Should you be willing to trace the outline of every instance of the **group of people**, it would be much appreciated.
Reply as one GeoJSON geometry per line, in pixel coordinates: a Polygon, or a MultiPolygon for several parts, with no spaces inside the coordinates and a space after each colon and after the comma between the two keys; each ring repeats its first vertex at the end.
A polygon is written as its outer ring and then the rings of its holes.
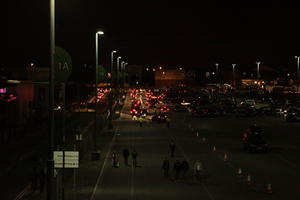
{"type": "MultiPolygon", "coordinates": [[[[173,165],[173,173],[174,175],[172,179],[175,182],[179,180],[180,179],[185,179],[188,172],[190,168],[189,164],[187,160],[184,160],[180,162],[179,160],[176,160],[173,165]]],[[[200,180],[203,174],[203,163],[198,160],[197,160],[194,165],[193,171],[195,176],[197,180],[200,180]]],[[[169,173],[171,164],[168,158],[165,158],[163,162],[162,167],[163,173],[165,178],[169,179],[169,173]]]]}
{"type": "MultiPolygon", "coordinates": [[[[128,159],[131,153],[132,161],[132,165],[133,167],[137,167],[137,158],[138,154],[136,150],[134,148],[133,150],[130,154],[129,150],[126,148],[124,149],[123,149],[122,153],[124,161],[124,165],[129,166],[130,166],[128,162],[128,159]]],[[[118,168],[120,166],[119,159],[119,154],[115,151],[113,151],[112,154],[112,167],[118,168]]]]}

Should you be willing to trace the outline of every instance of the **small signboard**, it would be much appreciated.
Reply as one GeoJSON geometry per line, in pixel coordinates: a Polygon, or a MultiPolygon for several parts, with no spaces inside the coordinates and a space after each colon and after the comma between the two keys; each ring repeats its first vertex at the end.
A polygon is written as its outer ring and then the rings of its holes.
{"type": "MultiPolygon", "coordinates": [[[[77,151],[65,151],[64,154],[64,167],[67,168],[78,168],[79,166],[79,152],[77,151]]],[[[55,151],[53,152],[54,166],[56,168],[63,168],[63,151],[55,151]]]]}

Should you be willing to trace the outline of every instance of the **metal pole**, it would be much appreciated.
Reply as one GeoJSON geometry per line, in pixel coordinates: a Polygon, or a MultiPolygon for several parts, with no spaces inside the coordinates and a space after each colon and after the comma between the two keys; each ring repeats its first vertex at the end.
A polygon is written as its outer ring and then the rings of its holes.
{"type": "Polygon", "coordinates": [[[232,64],[233,70],[233,85],[235,85],[235,68],[236,64],[232,64]]]}
{"type": "Polygon", "coordinates": [[[259,71],[260,67],[259,69],[260,65],[261,62],[256,62],[257,66],[257,80],[260,80],[260,73],[259,71]]]}
{"type": "Polygon", "coordinates": [[[98,75],[98,33],[96,33],[96,41],[95,39],[96,43],[96,58],[95,67],[96,65],[95,74],[95,108],[94,129],[94,137],[93,135],[94,143],[94,150],[96,153],[97,149],[97,140],[96,142],[97,136],[97,127],[98,129],[97,124],[97,101],[98,97],[97,93],[98,75]]]}
{"type": "Polygon", "coordinates": [[[300,76],[299,72],[300,74],[299,70],[300,56],[295,56],[295,57],[297,60],[297,91],[296,89],[298,96],[299,94],[299,82],[300,76]]]}
{"type": "Polygon", "coordinates": [[[117,52],[116,51],[112,51],[111,54],[111,68],[110,73],[111,71],[111,77],[110,82],[111,90],[109,94],[109,120],[108,125],[109,129],[113,129],[112,120],[112,109],[113,101],[112,103],[113,99],[113,76],[114,78],[113,73],[113,63],[114,65],[113,58],[113,54],[117,52]]]}
{"type": "Polygon", "coordinates": [[[47,200],[53,200],[54,195],[53,190],[54,182],[54,162],[53,158],[54,138],[54,126],[55,128],[54,119],[54,109],[53,111],[54,105],[54,64],[55,42],[55,0],[50,0],[50,60],[49,81],[49,131],[48,140],[49,144],[48,149],[47,173],[47,200]]]}
{"type": "Polygon", "coordinates": [[[62,109],[62,140],[62,146],[63,156],[63,160],[62,177],[62,200],[66,199],[65,198],[65,186],[64,188],[65,180],[65,136],[66,138],[65,119],[66,108],[65,99],[65,83],[62,83],[63,102],[62,109]]]}

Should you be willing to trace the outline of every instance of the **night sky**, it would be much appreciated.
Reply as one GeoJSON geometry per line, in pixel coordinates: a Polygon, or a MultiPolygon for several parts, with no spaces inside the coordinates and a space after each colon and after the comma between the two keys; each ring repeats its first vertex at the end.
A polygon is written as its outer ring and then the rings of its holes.
{"type": "MultiPolygon", "coordinates": [[[[63,47],[71,54],[73,61],[73,67],[81,67],[85,64],[94,66],[94,35],[97,28],[101,28],[106,34],[100,39],[100,63],[110,63],[110,50],[117,49],[120,56],[124,57],[128,63],[155,66],[161,65],[168,66],[177,66],[199,68],[214,68],[214,63],[218,62],[225,69],[231,70],[231,63],[237,63],[237,68],[255,68],[255,62],[259,60],[265,65],[280,68],[288,68],[292,70],[296,66],[294,56],[300,54],[300,34],[299,7],[295,5],[287,6],[275,1],[271,4],[235,4],[235,6],[214,3],[204,4],[200,2],[194,4],[183,1],[176,3],[172,1],[140,1],[140,3],[128,3],[116,1],[86,0],[65,0],[56,2],[56,45],[63,47]]],[[[49,1],[32,1],[7,2],[2,8],[1,20],[4,34],[1,38],[2,57],[0,65],[7,67],[23,67],[32,61],[41,66],[49,66],[49,1]]]]}

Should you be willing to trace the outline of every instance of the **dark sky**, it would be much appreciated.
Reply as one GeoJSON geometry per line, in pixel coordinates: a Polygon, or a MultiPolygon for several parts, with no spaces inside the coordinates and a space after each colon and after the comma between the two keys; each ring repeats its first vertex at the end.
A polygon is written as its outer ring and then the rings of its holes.
{"type": "MultiPolygon", "coordinates": [[[[177,4],[172,1],[140,1],[140,3],[130,3],[108,0],[68,0],[60,1],[56,0],[56,45],[63,47],[70,53],[75,67],[80,67],[85,63],[89,65],[94,64],[95,40],[94,34],[97,28],[101,28],[106,33],[100,40],[100,63],[110,63],[110,50],[115,49],[131,64],[141,64],[206,68],[211,66],[213,68],[215,62],[219,62],[222,67],[230,69],[230,63],[238,63],[237,67],[246,68],[254,67],[257,59],[270,66],[292,68],[296,65],[294,55],[300,55],[300,21],[298,5],[287,6],[275,1],[270,4],[234,4],[234,6],[214,3],[204,4],[200,2],[194,4],[183,1],[177,4]]],[[[31,0],[27,1],[18,1],[6,3],[2,8],[1,20],[4,34],[1,38],[1,47],[4,52],[0,65],[9,67],[14,66],[22,67],[31,61],[43,66],[48,66],[49,62],[49,0],[31,0]]]]}

